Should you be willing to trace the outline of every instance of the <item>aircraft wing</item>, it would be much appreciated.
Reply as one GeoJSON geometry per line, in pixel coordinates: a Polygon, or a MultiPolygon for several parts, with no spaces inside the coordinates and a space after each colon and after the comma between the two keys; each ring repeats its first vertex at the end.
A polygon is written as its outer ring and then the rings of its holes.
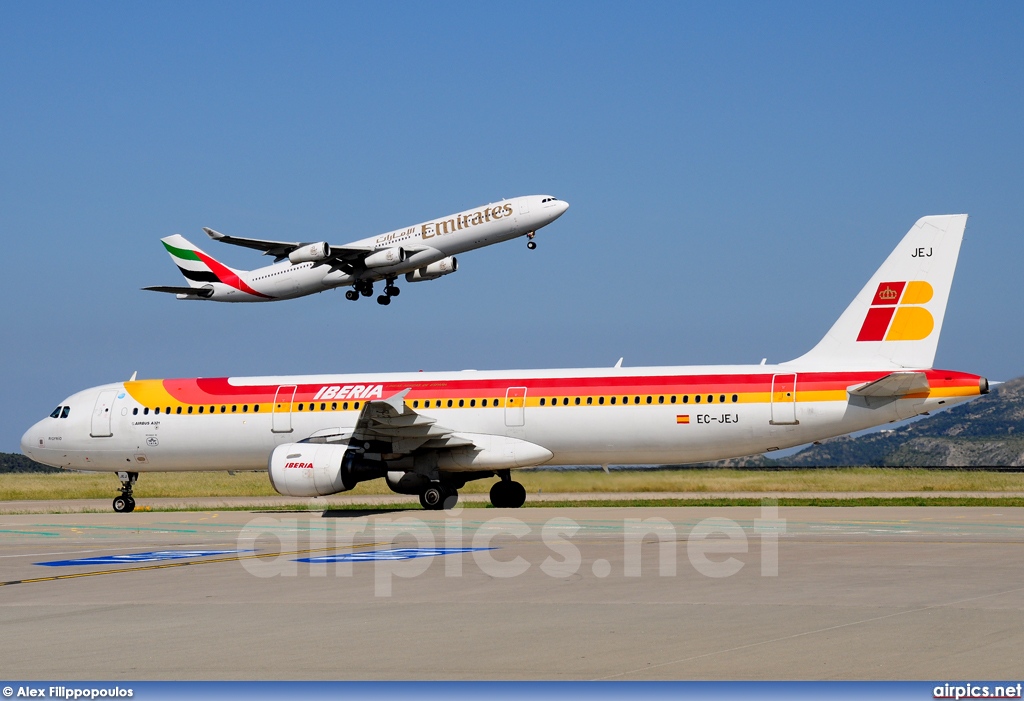
{"type": "Polygon", "coordinates": [[[473,441],[455,435],[454,431],[438,425],[435,419],[426,417],[404,405],[404,399],[410,390],[406,389],[386,399],[365,402],[354,430],[345,433],[323,432],[311,436],[308,440],[318,442],[355,441],[385,441],[391,443],[391,453],[408,454],[420,448],[452,448],[474,446],[473,441]]]}
{"type": "Polygon", "coordinates": [[[848,391],[851,395],[876,398],[900,398],[912,394],[927,393],[930,389],[926,374],[922,372],[893,372],[875,381],[849,387],[848,391]]]}
{"type": "MultiPolygon", "coordinates": [[[[208,228],[204,227],[204,231],[213,239],[220,242],[262,251],[266,255],[270,255],[278,259],[286,257],[289,253],[309,243],[307,242],[292,242],[268,240],[229,236],[208,228]]],[[[338,248],[332,245],[330,258],[327,262],[348,263],[356,261],[374,249],[370,247],[364,247],[347,245],[338,248]]]]}

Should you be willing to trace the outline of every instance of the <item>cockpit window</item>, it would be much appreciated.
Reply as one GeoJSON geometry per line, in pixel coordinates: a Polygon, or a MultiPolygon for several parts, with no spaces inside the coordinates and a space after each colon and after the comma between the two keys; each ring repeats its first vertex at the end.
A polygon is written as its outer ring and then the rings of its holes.
{"type": "Polygon", "coordinates": [[[50,418],[59,418],[60,414],[60,413],[63,408],[62,406],[58,406],[49,414],[50,418]]]}
{"type": "Polygon", "coordinates": [[[542,200],[542,204],[550,202],[557,201],[557,198],[553,197],[547,197],[543,199],[542,200]]]}
{"type": "Polygon", "coordinates": [[[70,411],[70,406],[64,406],[62,411],[61,414],[61,418],[63,419],[68,418],[70,411]]]}

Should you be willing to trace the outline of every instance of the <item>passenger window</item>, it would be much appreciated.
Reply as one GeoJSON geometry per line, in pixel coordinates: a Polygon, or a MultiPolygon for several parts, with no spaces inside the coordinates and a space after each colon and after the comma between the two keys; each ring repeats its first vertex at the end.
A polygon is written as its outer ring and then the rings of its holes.
{"type": "Polygon", "coordinates": [[[726,399],[725,395],[721,395],[719,399],[720,403],[724,403],[726,399]]]}
{"type": "Polygon", "coordinates": [[[617,397],[613,396],[610,398],[610,402],[612,405],[616,404],[617,397]]]}
{"type": "Polygon", "coordinates": [[[179,415],[182,413],[182,407],[180,406],[179,405],[176,409],[175,413],[179,415]]]}
{"type": "Polygon", "coordinates": [[[541,406],[545,406],[546,400],[545,398],[541,398],[539,402],[540,407],[541,406]]]}
{"type": "Polygon", "coordinates": [[[64,419],[68,418],[70,411],[70,406],[64,406],[62,411],[61,414],[61,418],[64,419]]]}
{"type": "Polygon", "coordinates": [[[343,410],[348,410],[349,406],[348,402],[343,402],[343,404],[342,406],[343,410]]]}
{"type": "Polygon", "coordinates": [[[321,412],[322,411],[326,410],[326,403],[321,403],[320,408],[321,412]]]}
{"type": "Polygon", "coordinates": [[[166,411],[165,412],[166,414],[170,414],[171,412],[171,407],[166,407],[166,411]]]}
{"type": "Polygon", "coordinates": [[[641,400],[642,399],[638,396],[637,395],[634,399],[634,403],[637,404],[639,404],[641,400]]]}
{"type": "Polygon", "coordinates": [[[647,396],[646,398],[646,402],[647,404],[651,404],[653,399],[652,396],[647,396]]]}
{"type": "Polygon", "coordinates": [[[689,402],[689,398],[688,395],[684,395],[682,399],[682,402],[685,404],[689,402]]]}
{"type": "Polygon", "coordinates": [[[215,406],[210,406],[209,413],[215,413],[216,409],[215,406]]]}
{"type": "Polygon", "coordinates": [[[193,413],[193,407],[190,405],[187,410],[188,415],[193,413]]]}
{"type": "Polygon", "coordinates": [[[587,403],[588,405],[592,405],[593,401],[593,399],[592,397],[588,397],[587,399],[587,403]]]}
{"type": "Polygon", "coordinates": [[[248,405],[243,405],[242,409],[243,413],[247,413],[248,411],[248,405]]]}
{"type": "Polygon", "coordinates": [[[658,401],[659,404],[664,404],[664,396],[659,396],[658,401]]]}
{"type": "Polygon", "coordinates": [[[707,397],[707,401],[710,403],[712,403],[714,398],[713,399],[713,395],[708,395],[707,397]]]}
{"type": "Polygon", "coordinates": [[[569,403],[569,399],[568,397],[564,397],[562,403],[564,405],[568,405],[569,403]]]}
{"type": "Polygon", "coordinates": [[[204,406],[199,406],[198,409],[198,413],[200,414],[204,413],[204,406]]]}
{"type": "Polygon", "coordinates": [[[465,400],[461,399],[459,401],[459,406],[460,408],[464,407],[464,401],[465,400]]]}
{"type": "Polygon", "coordinates": [[[144,415],[148,415],[149,413],[149,409],[147,406],[145,409],[144,407],[143,413],[144,415]]]}
{"type": "Polygon", "coordinates": [[[236,413],[237,411],[237,405],[232,405],[231,410],[232,413],[236,413]]]}
{"type": "Polygon", "coordinates": [[[59,418],[61,412],[63,408],[62,406],[58,406],[49,414],[50,418],[59,418]]]}
{"type": "Polygon", "coordinates": [[[161,408],[157,407],[154,409],[154,413],[155,415],[159,415],[160,413],[160,409],[161,408]]]}
{"type": "Polygon", "coordinates": [[[476,405],[476,401],[477,400],[474,399],[470,400],[470,405],[471,407],[475,407],[476,405]]]}
{"type": "Polygon", "coordinates": [[[136,407],[137,408],[133,408],[133,415],[138,415],[138,408],[136,407]]]}
{"type": "Polygon", "coordinates": [[[670,402],[671,404],[675,404],[677,401],[677,396],[673,395],[672,397],[671,395],[670,402]]]}
{"type": "Polygon", "coordinates": [[[447,399],[447,405],[449,408],[453,406],[453,400],[449,399],[448,401],[447,399]]]}
{"type": "Polygon", "coordinates": [[[580,397],[576,397],[574,401],[575,405],[579,406],[581,402],[581,398],[580,397]]]}
{"type": "Polygon", "coordinates": [[[226,413],[226,405],[222,405],[220,410],[222,414],[223,413],[226,413]]]}
{"type": "Polygon", "coordinates": [[[419,402],[418,400],[414,400],[413,404],[413,408],[419,408],[419,402]]]}
{"type": "Polygon", "coordinates": [[[358,401],[354,403],[354,409],[359,409],[360,405],[360,401],[359,403],[358,401]]]}
{"type": "Polygon", "coordinates": [[[627,404],[629,403],[629,399],[627,396],[623,396],[622,401],[623,404],[627,404]]]}
{"type": "Polygon", "coordinates": [[[302,411],[304,407],[304,403],[300,403],[298,406],[298,411],[302,411]]]}
{"type": "Polygon", "coordinates": [[[701,399],[701,395],[695,395],[694,399],[695,403],[700,403],[701,399]]]}
{"type": "Polygon", "coordinates": [[[735,394],[733,394],[732,397],[732,402],[735,403],[738,401],[738,396],[735,394]]]}
{"type": "MultiPolygon", "coordinates": [[[[487,399],[483,399],[482,401],[482,405],[483,407],[487,407],[488,405],[488,401],[487,399]]],[[[542,402],[543,404],[543,399],[542,402]]]]}
{"type": "Polygon", "coordinates": [[[331,410],[334,411],[338,410],[337,409],[337,402],[332,402],[331,406],[331,410]]]}
{"type": "Polygon", "coordinates": [[[605,399],[602,395],[598,400],[599,405],[603,405],[605,401],[605,399]]]}
{"type": "Polygon", "coordinates": [[[255,404],[253,408],[254,412],[254,413],[258,413],[259,409],[259,404],[255,404]]]}

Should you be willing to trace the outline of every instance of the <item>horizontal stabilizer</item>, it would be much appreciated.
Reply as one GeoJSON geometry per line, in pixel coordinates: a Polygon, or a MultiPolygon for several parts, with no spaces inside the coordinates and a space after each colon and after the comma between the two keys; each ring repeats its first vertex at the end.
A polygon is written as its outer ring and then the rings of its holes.
{"type": "Polygon", "coordinates": [[[144,290],[183,295],[200,298],[208,298],[212,296],[214,291],[212,287],[195,287],[163,286],[152,286],[141,288],[144,290]]]}
{"type": "Polygon", "coordinates": [[[899,398],[914,394],[928,393],[930,388],[926,374],[922,372],[894,372],[872,382],[862,384],[849,387],[848,391],[851,395],[876,398],[899,398]]]}

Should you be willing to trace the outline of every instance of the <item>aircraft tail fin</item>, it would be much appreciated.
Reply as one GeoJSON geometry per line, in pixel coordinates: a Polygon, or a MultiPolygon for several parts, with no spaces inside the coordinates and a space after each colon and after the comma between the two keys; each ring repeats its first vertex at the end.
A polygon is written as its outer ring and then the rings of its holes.
{"type": "Polygon", "coordinates": [[[840,365],[851,366],[906,368],[932,368],[967,218],[966,214],[929,216],[919,219],[819,343],[811,351],[789,363],[825,367],[840,365]]]}
{"type": "Polygon", "coordinates": [[[237,278],[242,271],[235,270],[224,265],[207,254],[179,234],[175,234],[161,239],[162,243],[176,265],[192,288],[201,288],[211,283],[224,282],[237,278]]]}

